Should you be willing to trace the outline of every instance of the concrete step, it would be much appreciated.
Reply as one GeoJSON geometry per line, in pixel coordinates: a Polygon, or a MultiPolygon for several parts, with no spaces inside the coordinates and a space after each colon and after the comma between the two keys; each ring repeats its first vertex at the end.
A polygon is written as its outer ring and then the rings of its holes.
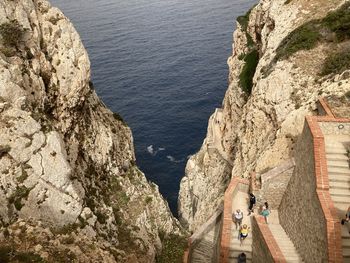
{"type": "Polygon", "coordinates": [[[328,148],[345,148],[346,141],[347,141],[346,139],[339,141],[338,138],[335,138],[330,140],[326,138],[325,143],[325,147],[328,148]]]}
{"type": "Polygon", "coordinates": [[[340,182],[349,183],[350,181],[350,172],[349,174],[343,173],[338,173],[328,172],[329,183],[330,182],[340,182]]]}
{"type": "Polygon", "coordinates": [[[345,148],[325,148],[325,151],[326,155],[334,154],[347,155],[347,152],[345,148]]]}
{"type": "Polygon", "coordinates": [[[241,244],[236,244],[232,245],[231,243],[230,250],[235,251],[246,251],[250,252],[252,251],[252,247],[251,244],[247,244],[243,242],[242,246],[239,245],[241,244]]]}
{"type": "Polygon", "coordinates": [[[350,135],[336,134],[329,134],[325,135],[325,138],[326,142],[334,142],[332,141],[339,142],[350,142],[350,135]]]}
{"type": "MultiPolygon", "coordinates": [[[[350,248],[346,248],[344,249],[343,250],[343,257],[350,258],[350,248]]],[[[345,261],[348,262],[350,261],[345,261]]]]}
{"type": "Polygon", "coordinates": [[[327,160],[334,161],[345,161],[345,162],[349,161],[349,158],[346,153],[328,153],[330,154],[326,154],[327,160]]]}
{"type": "Polygon", "coordinates": [[[349,189],[350,191],[350,180],[347,182],[331,181],[329,183],[330,189],[334,188],[337,189],[349,189]]]}
{"type": "Polygon", "coordinates": [[[276,217],[273,224],[268,225],[278,245],[287,261],[288,262],[301,262],[301,260],[296,249],[295,249],[294,245],[280,224],[277,224],[278,220],[278,211],[274,211],[276,217]]]}
{"type": "Polygon", "coordinates": [[[326,145],[325,150],[326,154],[347,154],[347,152],[346,148],[342,145],[340,144],[336,144],[338,145],[329,146],[331,145],[326,145]]]}
{"type": "Polygon", "coordinates": [[[327,158],[327,163],[328,167],[334,167],[345,168],[349,169],[349,163],[348,161],[340,160],[328,160],[327,158]]]}
{"type": "Polygon", "coordinates": [[[348,197],[348,201],[350,201],[350,189],[333,188],[330,188],[329,191],[332,197],[333,196],[339,196],[348,197]]]}
{"type": "Polygon", "coordinates": [[[342,239],[342,246],[345,248],[350,248],[350,236],[349,238],[347,237],[343,238],[342,239]]]}
{"type": "Polygon", "coordinates": [[[285,257],[288,263],[289,262],[302,262],[301,256],[300,258],[298,254],[296,255],[298,256],[291,256],[289,255],[285,256],[285,257]]]}
{"type": "MultiPolygon", "coordinates": [[[[235,244],[235,243],[239,244],[240,242],[240,240],[238,238],[238,232],[237,234],[231,235],[231,244],[235,244]]],[[[245,238],[244,243],[249,244],[251,245],[253,241],[251,234],[249,234],[248,237],[245,238]]]]}
{"type": "Polygon", "coordinates": [[[347,167],[339,167],[327,166],[328,173],[331,174],[335,174],[350,175],[350,171],[349,171],[350,169],[347,167]]]}
{"type": "Polygon", "coordinates": [[[213,253],[216,245],[214,239],[215,233],[215,229],[214,229],[205,234],[205,235],[202,239],[195,247],[192,253],[191,263],[195,263],[193,262],[200,263],[211,263],[212,261],[213,253]]]}
{"type": "Polygon", "coordinates": [[[345,223],[344,225],[341,225],[341,234],[342,238],[347,239],[349,239],[350,237],[350,232],[349,234],[350,227],[349,223],[345,223]]]}
{"type": "Polygon", "coordinates": [[[331,197],[334,203],[347,204],[349,205],[349,197],[345,196],[331,195],[331,197]]]}

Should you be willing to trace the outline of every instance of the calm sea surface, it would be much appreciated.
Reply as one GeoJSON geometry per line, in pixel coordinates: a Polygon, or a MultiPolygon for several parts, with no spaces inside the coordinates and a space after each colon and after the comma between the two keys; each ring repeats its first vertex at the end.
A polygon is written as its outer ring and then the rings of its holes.
{"type": "Polygon", "coordinates": [[[232,33],[235,27],[235,17],[244,14],[257,0],[104,0],[51,0],[52,4],[60,8],[71,20],[80,34],[92,62],[92,77],[98,94],[109,108],[121,114],[133,131],[138,166],[145,172],[148,179],[158,184],[163,195],[168,201],[172,212],[176,215],[179,186],[188,156],[198,151],[205,136],[208,118],[216,107],[220,107],[227,85],[228,72],[226,62],[232,48],[232,33]]]}

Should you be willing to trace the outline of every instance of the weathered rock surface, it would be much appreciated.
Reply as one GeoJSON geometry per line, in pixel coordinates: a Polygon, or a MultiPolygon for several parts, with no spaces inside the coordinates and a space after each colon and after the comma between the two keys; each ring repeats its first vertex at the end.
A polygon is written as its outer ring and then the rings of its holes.
{"type": "MultiPolygon", "coordinates": [[[[179,223],[173,218],[167,205],[159,193],[157,186],[148,182],[143,174],[136,166],[131,131],[118,114],[114,113],[107,109],[97,96],[90,81],[90,62],[79,36],[73,26],[60,10],[52,6],[45,0],[0,0],[0,25],[10,24],[17,20],[22,33],[16,44],[9,47],[3,34],[0,44],[0,215],[2,232],[15,238],[7,231],[21,220],[23,225],[30,221],[33,229],[39,230],[51,228],[58,230],[71,227],[71,234],[87,246],[93,244],[98,252],[94,257],[80,249],[79,253],[69,244],[62,250],[67,249],[81,262],[153,262],[156,254],[161,251],[161,241],[159,236],[165,236],[169,233],[180,234],[179,223]]],[[[52,255],[39,235],[31,248],[42,246],[48,260],[52,255]]],[[[53,231],[47,239],[59,243],[59,237],[53,231]]],[[[1,243],[7,238],[3,234],[1,243]]]]}
{"type": "MultiPolygon", "coordinates": [[[[191,231],[195,230],[209,218],[221,201],[227,183],[232,176],[248,177],[252,171],[261,172],[274,167],[292,157],[295,143],[302,130],[305,115],[315,114],[317,99],[321,97],[330,95],[341,96],[350,91],[349,75],[347,71],[337,75],[319,76],[319,71],[327,55],[335,44],[321,43],[311,50],[297,52],[287,59],[281,59],[275,62],[276,50],[284,38],[290,34],[294,29],[310,20],[324,17],[331,10],[337,8],[347,1],[336,0],[310,1],[300,0],[284,1],[261,0],[251,11],[247,23],[247,27],[238,23],[237,29],[234,34],[233,55],[228,59],[229,73],[229,85],[223,103],[222,109],[215,112],[209,121],[207,136],[199,152],[189,159],[186,169],[186,176],[182,179],[179,200],[179,209],[180,219],[191,231]],[[259,52],[259,60],[253,80],[253,89],[250,95],[242,91],[239,78],[245,63],[242,58],[248,51],[252,44],[259,52]]],[[[348,45],[347,41],[340,45],[348,45]]]]}

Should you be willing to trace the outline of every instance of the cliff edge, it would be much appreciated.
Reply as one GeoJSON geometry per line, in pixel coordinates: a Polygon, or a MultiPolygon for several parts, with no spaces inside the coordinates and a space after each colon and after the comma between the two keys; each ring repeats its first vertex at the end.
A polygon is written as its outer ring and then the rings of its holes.
{"type": "Polygon", "coordinates": [[[163,245],[173,238],[181,238],[181,227],[171,214],[167,204],[161,196],[156,185],[148,182],[136,165],[131,131],[119,115],[108,110],[97,96],[90,80],[90,64],[87,53],[74,27],[61,11],[45,0],[0,0],[0,198],[0,262],[10,262],[26,258],[51,262],[153,262],[160,253],[163,245]]]}
{"type": "Polygon", "coordinates": [[[233,55],[228,59],[229,73],[229,84],[221,109],[217,109],[209,120],[207,135],[199,152],[190,158],[186,167],[186,176],[182,179],[179,197],[179,213],[181,222],[193,232],[210,217],[222,201],[224,191],[233,176],[248,178],[252,172],[262,173],[278,165],[292,157],[295,144],[302,130],[305,115],[316,115],[316,103],[319,97],[335,96],[346,100],[350,99],[349,69],[350,31],[348,27],[350,5],[348,1],[338,0],[307,1],[303,0],[261,0],[258,4],[237,20],[237,29],[234,33],[233,55]]]}

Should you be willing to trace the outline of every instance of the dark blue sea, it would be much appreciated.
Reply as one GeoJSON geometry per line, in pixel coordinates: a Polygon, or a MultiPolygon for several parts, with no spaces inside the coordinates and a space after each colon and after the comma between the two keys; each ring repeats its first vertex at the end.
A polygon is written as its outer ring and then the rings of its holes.
{"type": "Polygon", "coordinates": [[[188,156],[199,150],[206,133],[208,118],[216,107],[220,107],[227,85],[228,68],[226,62],[232,50],[232,34],[235,27],[235,17],[244,14],[257,0],[73,0],[51,0],[52,4],[60,8],[71,20],[80,34],[89,54],[92,65],[92,78],[98,94],[110,109],[121,114],[133,131],[138,166],[145,172],[148,179],[158,184],[161,192],[168,202],[172,212],[177,216],[177,200],[180,183],[188,156]]]}

